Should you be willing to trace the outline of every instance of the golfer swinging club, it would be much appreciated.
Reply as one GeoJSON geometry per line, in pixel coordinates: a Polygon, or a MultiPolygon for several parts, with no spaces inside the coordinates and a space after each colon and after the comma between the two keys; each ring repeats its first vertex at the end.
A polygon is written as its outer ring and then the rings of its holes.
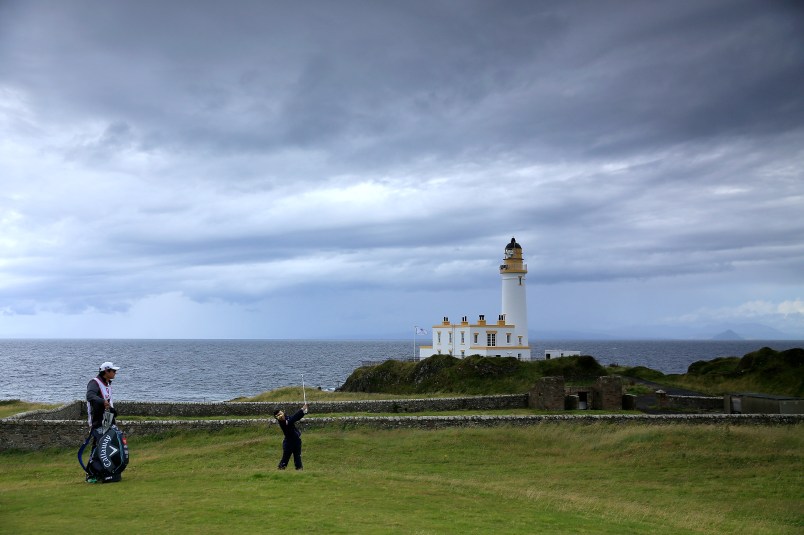
{"type": "Polygon", "coordinates": [[[275,410],[274,415],[284,435],[282,444],[283,454],[278,466],[279,471],[286,468],[291,455],[293,455],[295,468],[297,470],[303,470],[301,454],[302,445],[301,436],[301,431],[295,427],[295,423],[302,418],[308,411],[308,407],[306,401],[306,392],[304,406],[290,417],[286,417],[284,412],[280,409],[275,410]]]}

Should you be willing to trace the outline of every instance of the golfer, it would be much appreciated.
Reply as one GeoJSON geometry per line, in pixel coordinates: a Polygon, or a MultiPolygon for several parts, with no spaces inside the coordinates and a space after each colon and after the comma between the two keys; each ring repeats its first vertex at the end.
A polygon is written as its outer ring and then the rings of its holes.
{"type": "Polygon", "coordinates": [[[302,418],[309,411],[306,402],[302,408],[290,417],[286,417],[285,413],[280,409],[274,410],[274,415],[284,435],[282,444],[283,454],[278,466],[279,471],[286,468],[291,455],[293,455],[295,468],[297,470],[303,470],[301,454],[302,446],[301,435],[301,431],[295,427],[295,423],[302,418]]]}

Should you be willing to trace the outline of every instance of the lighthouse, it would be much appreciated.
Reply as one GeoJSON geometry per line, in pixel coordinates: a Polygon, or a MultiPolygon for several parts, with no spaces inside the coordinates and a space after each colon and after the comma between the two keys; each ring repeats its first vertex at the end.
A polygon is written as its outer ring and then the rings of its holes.
{"type": "Polygon", "coordinates": [[[421,346],[419,352],[420,359],[440,354],[446,354],[461,358],[472,355],[478,355],[490,357],[512,357],[522,360],[530,360],[531,354],[528,338],[526,283],[527,267],[524,263],[521,247],[514,238],[505,246],[502,264],[499,267],[502,283],[502,306],[496,322],[486,320],[485,315],[479,315],[475,322],[470,322],[467,316],[463,316],[460,322],[453,323],[445,315],[442,322],[432,327],[433,344],[429,346],[421,346]]]}
{"type": "Polygon", "coordinates": [[[516,339],[516,345],[522,347],[529,347],[527,325],[526,279],[527,265],[523,263],[522,248],[512,236],[511,242],[506,245],[503,262],[500,266],[500,273],[502,280],[502,312],[507,324],[514,325],[514,335],[516,339]]]}

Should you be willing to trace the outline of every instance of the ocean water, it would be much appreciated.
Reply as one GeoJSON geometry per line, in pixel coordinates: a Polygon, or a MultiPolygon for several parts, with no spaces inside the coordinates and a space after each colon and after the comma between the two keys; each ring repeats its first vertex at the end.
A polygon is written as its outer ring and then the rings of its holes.
{"type": "MultiPolygon", "coordinates": [[[[372,341],[310,340],[62,340],[0,339],[0,399],[20,399],[29,401],[60,402],[83,399],[87,382],[96,374],[99,363],[109,360],[122,367],[113,385],[115,400],[166,401],[224,401],[243,396],[250,396],[280,387],[305,384],[307,388],[337,389],[363,360],[377,360],[389,358],[407,359],[414,355],[413,340],[372,341]]],[[[667,373],[683,373],[692,362],[724,356],[740,356],[765,346],[778,350],[804,346],[804,341],[639,341],[541,340],[531,344],[534,358],[542,358],[546,349],[577,350],[586,355],[592,355],[602,364],[641,365],[667,373]]]]}

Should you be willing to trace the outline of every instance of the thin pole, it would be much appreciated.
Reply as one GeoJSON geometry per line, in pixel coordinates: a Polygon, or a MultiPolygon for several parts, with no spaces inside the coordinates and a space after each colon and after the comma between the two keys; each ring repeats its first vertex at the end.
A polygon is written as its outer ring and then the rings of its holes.
{"type": "Polygon", "coordinates": [[[305,406],[307,404],[306,399],[306,394],[304,381],[303,374],[301,374],[302,379],[303,393],[304,398],[304,402],[305,406]]]}

